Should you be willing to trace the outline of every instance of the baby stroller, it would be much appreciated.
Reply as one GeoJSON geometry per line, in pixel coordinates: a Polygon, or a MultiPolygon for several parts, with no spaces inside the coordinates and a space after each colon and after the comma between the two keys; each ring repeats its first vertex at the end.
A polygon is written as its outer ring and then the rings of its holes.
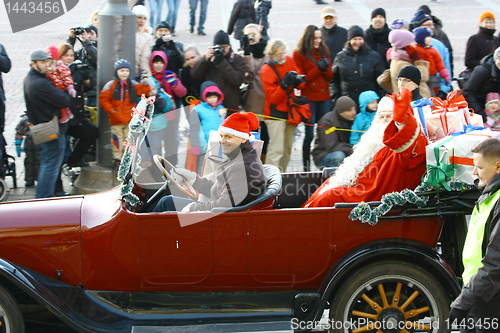
{"type": "Polygon", "coordinates": [[[17,186],[16,170],[15,159],[13,156],[7,154],[3,146],[0,150],[0,202],[4,200],[7,192],[7,187],[4,179],[7,176],[11,176],[13,179],[13,187],[16,188],[17,186]]]}

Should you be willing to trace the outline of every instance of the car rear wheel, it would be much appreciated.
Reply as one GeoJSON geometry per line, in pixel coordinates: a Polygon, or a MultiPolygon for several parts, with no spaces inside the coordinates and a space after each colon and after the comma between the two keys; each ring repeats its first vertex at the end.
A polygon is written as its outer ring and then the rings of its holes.
{"type": "Polygon", "coordinates": [[[25,332],[24,319],[21,311],[17,303],[8,291],[4,287],[0,286],[0,333],[20,333],[25,332]]]}
{"type": "Polygon", "coordinates": [[[409,263],[397,261],[390,261],[371,264],[355,272],[341,287],[335,296],[330,309],[330,332],[346,332],[359,333],[363,332],[380,333],[392,333],[427,332],[440,333],[448,331],[446,322],[449,312],[449,303],[448,298],[441,284],[431,275],[418,266],[409,263]]]}

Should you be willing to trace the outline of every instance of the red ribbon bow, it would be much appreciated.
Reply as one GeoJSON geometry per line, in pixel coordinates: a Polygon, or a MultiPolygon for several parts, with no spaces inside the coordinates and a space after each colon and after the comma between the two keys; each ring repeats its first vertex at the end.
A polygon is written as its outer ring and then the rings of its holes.
{"type": "Polygon", "coordinates": [[[433,109],[432,114],[440,114],[440,119],[445,135],[449,135],[450,131],[448,127],[448,121],[446,115],[447,112],[457,112],[463,110],[466,123],[465,125],[469,125],[469,117],[467,113],[464,109],[468,107],[468,104],[465,99],[462,95],[456,96],[460,91],[451,91],[447,96],[446,100],[442,100],[442,99],[438,97],[434,97],[430,99],[433,104],[434,105],[430,107],[433,109]]]}
{"type": "Polygon", "coordinates": [[[145,115],[146,110],[138,109],[134,107],[132,109],[133,113],[132,111],[132,116],[138,115],[142,117],[147,121],[148,119],[145,115]]]}
{"type": "Polygon", "coordinates": [[[132,152],[132,153],[136,153],[136,147],[129,142],[128,141],[124,141],[123,143],[122,141],[122,145],[126,147],[129,147],[132,152]]]}

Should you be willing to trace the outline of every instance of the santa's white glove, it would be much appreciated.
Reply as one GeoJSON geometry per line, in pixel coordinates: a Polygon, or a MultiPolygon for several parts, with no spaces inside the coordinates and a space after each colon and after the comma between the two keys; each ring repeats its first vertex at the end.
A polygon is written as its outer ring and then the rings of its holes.
{"type": "Polygon", "coordinates": [[[183,181],[182,177],[184,177],[192,186],[195,181],[197,177],[197,176],[196,172],[190,171],[186,169],[182,168],[176,168],[174,172],[174,175],[176,181],[180,183],[184,182],[183,181]],[[178,178],[175,174],[175,173],[179,176],[178,178]]]}
{"type": "Polygon", "coordinates": [[[190,207],[196,202],[191,202],[193,203],[190,203],[181,210],[181,212],[190,212],[190,207]]]}

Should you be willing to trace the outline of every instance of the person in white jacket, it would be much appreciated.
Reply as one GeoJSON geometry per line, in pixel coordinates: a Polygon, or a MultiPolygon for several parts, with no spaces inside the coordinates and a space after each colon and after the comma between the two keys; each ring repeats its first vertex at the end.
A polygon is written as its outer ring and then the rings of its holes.
{"type": "Polygon", "coordinates": [[[151,46],[153,41],[153,37],[151,34],[152,28],[147,25],[149,13],[145,6],[139,5],[133,7],[132,11],[136,14],[137,29],[136,32],[136,41],[135,64],[135,73],[136,79],[140,79],[141,73],[143,71],[149,75],[151,75],[151,70],[149,65],[149,61],[151,54],[151,46]]]}

